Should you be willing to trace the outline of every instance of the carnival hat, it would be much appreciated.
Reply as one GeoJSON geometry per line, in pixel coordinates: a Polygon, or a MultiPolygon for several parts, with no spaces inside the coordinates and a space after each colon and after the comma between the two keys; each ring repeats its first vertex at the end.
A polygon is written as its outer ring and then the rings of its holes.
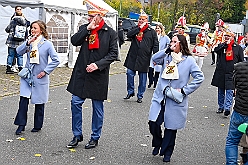
{"type": "Polygon", "coordinates": [[[144,11],[143,9],[140,10],[140,14],[139,18],[146,19],[148,18],[148,16],[144,11]]]}
{"type": "Polygon", "coordinates": [[[188,29],[188,27],[186,25],[186,18],[183,16],[181,16],[178,20],[178,21],[175,27],[176,28],[188,29]]]}
{"type": "Polygon", "coordinates": [[[224,24],[223,20],[220,19],[214,24],[218,27],[219,26],[223,27],[224,25],[224,24]]]}
{"type": "Polygon", "coordinates": [[[233,37],[235,35],[233,31],[228,27],[227,27],[225,31],[224,36],[229,36],[233,37]]]}
{"type": "Polygon", "coordinates": [[[108,13],[108,10],[105,9],[93,3],[89,0],[83,0],[83,5],[86,5],[86,7],[88,11],[88,15],[95,15],[99,14],[99,15],[103,16],[107,15],[105,14],[108,13]]]}

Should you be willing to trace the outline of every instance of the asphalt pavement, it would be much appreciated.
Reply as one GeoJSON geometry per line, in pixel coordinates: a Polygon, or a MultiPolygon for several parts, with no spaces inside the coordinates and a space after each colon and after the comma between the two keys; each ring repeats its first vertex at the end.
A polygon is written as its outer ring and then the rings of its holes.
{"type": "MultiPolygon", "coordinates": [[[[90,138],[91,130],[91,117],[92,109],[90,100],[87,100],[83,106],[83,131],[84,139],[75,150],[69,150],[66,146],[73,137],[71,129],[71,113],[70,106],[71,94],[66,91],[66,85],[70,76],[71,69],[65,68],[56,70],[52,76],[49,101],[45,106],[45,116],[44,125],[41,131],[37,133],[30,132],[33,127],[33,121],[34,105],[29,105],[28,120],[25,132],[20,136],[14,134],[17,127],[13,123],[18,107],[18,78],[1,73],[8,77],[2,78],[0,83],[5,89],[0,100],[1,119],[0,136],[2,149],[0,151],[0,165],[39,164],[109,164],[144,164],[197,165],[218,165],[225,164],[225,140],[228,129],[229,118],[225,118],[220,114],[216,114],[217,107],[217,88],[210,85],[215,65],[210,65],[211,61],[211,54],[204,59],[203,69],[205,80],[200,88],[189,96],[189,107],[186,128],[178,131],[177,135],[176,144],[170,163],[163,163],[163,157],[152,155],[151,137],[148,127],[148,114],[154,88],[146,89],[142,104],[136,102],[137,98],[133,97],[129,100],[122,99],[126,94],[126,76],[122,67],[123,61],[113,64],[110,79],[108,100],[104,102],[105,116],[102,134],[97,147],[93,149],[85,150],[84,146],[90,138]],[[10,89],[17,92],[8,92],[10,89]],[[7,88],[5,83],[9,84],[7,88]],[[59,73],[59,77],[56,73],[59,73]],[[12,83],[11,79],[14,79],[12,83]]],[[[122,55],[126,53],[127,47],[124,46],[122,55]]],[[[136,77],[135,82],[137,91],[138,78],[136,77]]]]}

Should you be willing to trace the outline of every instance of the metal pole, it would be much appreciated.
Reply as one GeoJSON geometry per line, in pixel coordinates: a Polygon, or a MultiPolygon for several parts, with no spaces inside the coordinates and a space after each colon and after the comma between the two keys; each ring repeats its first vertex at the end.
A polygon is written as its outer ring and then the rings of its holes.
{"type": "Polygon", "coordinates": [[[121,17],[122,4],[122,0],[120,0],[120,4],[119,13],[119,17],[121,17]]]}
{"type": "Polygon", "coordinates": [[[150,11],[151,9],[150,13],[151,17],[150,16],[151,20],[150,18],[150,24],[152,24],[152,0],[150,2],[150,7],[151,7],[150,11]]]}
{"type": "Polygon", "coordinates": [[[158,9],[157,22],[159,22],[160,10],[160,2],[158,2],[158,9]]]}

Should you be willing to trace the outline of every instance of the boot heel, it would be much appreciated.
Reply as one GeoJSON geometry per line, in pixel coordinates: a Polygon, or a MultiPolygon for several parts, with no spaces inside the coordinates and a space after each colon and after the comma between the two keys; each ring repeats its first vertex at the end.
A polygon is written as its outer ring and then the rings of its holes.
{"type": "Polygon", "coordinates": [[[20,135],[22,131],[25,131],[25,126],[18,126],[18,127],[15,133],[16,135],[20,135]]]}

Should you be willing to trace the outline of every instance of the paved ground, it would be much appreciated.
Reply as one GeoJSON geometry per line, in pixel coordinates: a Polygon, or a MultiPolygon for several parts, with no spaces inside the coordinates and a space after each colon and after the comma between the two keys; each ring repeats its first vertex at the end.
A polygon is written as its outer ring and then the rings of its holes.
{"type": "MultiPolygon", "coordinates": [[[[207,56],[204,61],[203,71],[205,75],[205,80],[201,87],[194,93],[190,95],[189,109],[186,129],[178,131],[175,150],[170,163],[163,163],[161,156],[152,156],[151,137],[148,128],[147,120],[151,98],[153,93],[153,89],[147,89],[142,104],[137,104],[135,96],[129,100],[122,100],[126,93],[126,76],[122,66],[123,62],[117,62],[111,66],[111,71],[108,100],[105,103],[105,117],[102,135],[97,148],[85,151],[84,146],[87,142],[90,136],[91,122],[91,103],[88,99],[83,106],[84,110],[83,119],[84,139],[75,150],[70,150],[65,147],[72,138],[71,127],[71,120],[70,103],[71,95],[66,90],[66,84],[70,76],[71,69],[65,68],[59,68],[55,70],[51,76],[50,102],[46,104],[44,127],[41,132],[35,133],[29,132],[33,127],[33,116],[34,106],[30,105],[28,122],[25,133],[21,136],[13,135],[17,127],[13,124],[13,120],[16,114],[18,106],[18,77],[15,75],[7,75],[4,73],[5,67],[0,67],[1,74],[0,78],[1,92],[0,109],[1,113],[0,118],[1,122],[0,131],[0,141],[2,149],[0,151],[0,164],[4,165],[13,164],[108,164],[153,164],[188,165],[200,164],[220,165],[225,163],[224,146],[229,120],[215,113],[217,106],[217,93],[216,88],[211,86],[210,83],[215,66],[210,66],[210,56],[207,56]]],[[[122,50],[123,55],[126,53],[127,45],[122,50]]],[[[135,83],[137,84],[137,78],[135,83]]]]}

